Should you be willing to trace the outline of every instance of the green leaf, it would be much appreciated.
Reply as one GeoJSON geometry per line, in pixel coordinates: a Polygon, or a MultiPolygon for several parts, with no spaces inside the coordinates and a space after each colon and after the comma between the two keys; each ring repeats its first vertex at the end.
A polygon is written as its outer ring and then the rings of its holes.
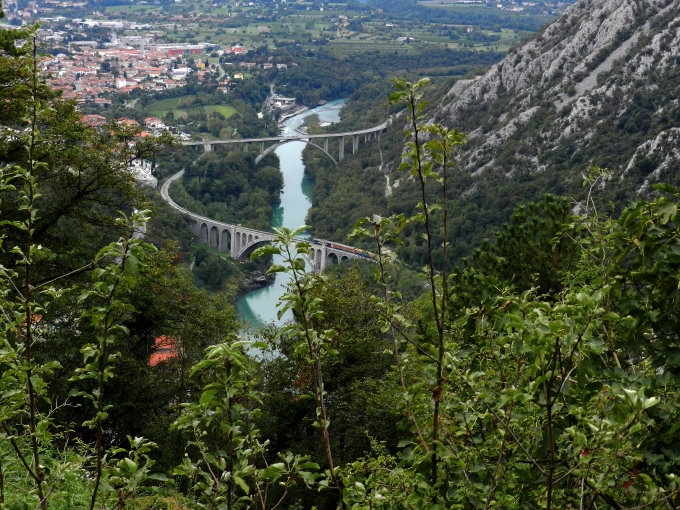
{"type": "Polygon", "coordinates": [[[259,474],[262,478],[274,481],[280,478],[286,471],[286,467],[284,463],[275,463],[260,471],[259,474]]]}
{"type": "Polygon", "coordinates": [[[166,482],[170,481],[169,477],[163,473],[152,473],[146,476],[146,478],[150,480],[160,481],[162,482],[166,482]]]}
{"type": "Polygon", "coordinates": [[[250,490],[250,488],[246,482],[240,477],[238,476],[234,476],[234,481],[241,489],[244,493],[249,494],[250,490]]]}
{"type": "Polygon", "coordinates": [[[670,220],[674,220],[677,216],[677,205],[674,203],[669,201],[665,201],[660,204],[658,208],[658,212],[662,218],[662,224],[668,224],[670,220]]]}
{"type": "Polygon", "coordinates": [[[138,465],[130,458],[123,458],[119,463],[119,467],[128,475],[132,475],[136,473],[138,469],[138,465]]]}

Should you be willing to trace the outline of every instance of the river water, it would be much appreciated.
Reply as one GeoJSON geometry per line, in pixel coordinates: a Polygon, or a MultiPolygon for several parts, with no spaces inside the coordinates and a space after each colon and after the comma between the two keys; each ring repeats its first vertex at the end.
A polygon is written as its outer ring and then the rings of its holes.
{"type": "MultiPolygon", "coordinates": [[[[302,159],[302,152],[306,144],[299,141],[293,141],[280,146],[275,151],[279,158],[284,183],[280,204],[274,213],[271,223],[272,227],[285,227],[293,229],[305,224],[306,215],[311,205],[312,183],[304,172],[304,165],[302,159]]],[[[289,279],[286,274],[277,274],[273,284],[250,292],[239,299],[235,305],[240,319],[256,327],[266,323],[274,322],[279,325],[291,319],[291,314],[285,314],[280,321],[277,317],[277,306],[280,298],[285,292],[289,279]]],[[[336,100],[310,110],[305,111],[286,120],[281,129],[281,135],[293,135],[303,123],[304,118],[312,114],[318,115],[320,122],[339,122],[341,108],[346,100],[336,100]]],[[[280,259],[275,258],[273,263],[280,263],[280,259]]]]}

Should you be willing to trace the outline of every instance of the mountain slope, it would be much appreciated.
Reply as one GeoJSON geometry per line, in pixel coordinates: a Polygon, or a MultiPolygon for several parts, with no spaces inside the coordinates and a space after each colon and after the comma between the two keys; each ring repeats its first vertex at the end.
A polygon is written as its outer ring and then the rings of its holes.
{"type": "MultiPolygon", "coordinates": [[[[662,182],[680,186],[680,129],[680,0],[581,0],[569,7],[563,15],[477,78],[454,83],[436,100],[430,100],[429,120],[466,133],[468,140],[458,155],[458,169],[452,179],[456,193],[449,206],[453,220],[450,255],[456,259],[466,256],[506,221],[520,204],[539,201],[547,194],[562,195],[581,202],[587,192],[582,176],[591,165],[606,168],[609,173],[591,194],[600,212],[610,208],[618,211],[636,197],[648,193],[652,184],[662,182]]],[[[344,164],[340,174],[333,169],[312,171],[317,182],[327,183],[329,191],[314,194],[321,203],[310,214],[310,224],[317,225],[316,235],[340,240],[356,219],[375,212],[412,214],[421,198],[410,176],[398,171],[403,145],[403,127],[396,123],[394,131],[386,134],[379,151],[362,153],[344,164]],[[351,197],[350,206],[339,209],[343,197],[351,197]]],[[[414,234],[399,247],[399,257],[416,265],[423,264],[424,251],[421,240],[414,234]]]]}
{"type": "Polygon", "coordinates": [[[467,199],[477,203],[498,202],[497,194],[503,194],[504,211],[523,201],[537,199],[547,192],[577,196],[581,189],[581,174],[590,165],[604,166],[612,172],[601,197],[619,203],[646,189],[652,182],[661,181],[680,184],[677,168],[680,152],[680,0],[581,0],[567,9],[562,16],[477,79],[456,83],[434,109],[433,120],[468,133],[469,141],[460,158],[460,167],[473,177],[461,190],[467,199]]]}

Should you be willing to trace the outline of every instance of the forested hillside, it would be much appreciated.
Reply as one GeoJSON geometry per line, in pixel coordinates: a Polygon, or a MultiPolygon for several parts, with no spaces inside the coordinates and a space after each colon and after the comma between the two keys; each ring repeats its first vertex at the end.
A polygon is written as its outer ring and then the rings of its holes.
{"type": "MultiPolygon", "coordinates": [[[[429,82],[397,79],[386,102],[401,122],[400,168],[391,168],[390,182],[409,183],[408,199],[395,214],[378,211],[352,226],[352,241],[370,247],[374,260],[323,274],[306,274],[304,258],[312,243],[299,242],[297,230],[280,229],[276,244],[260,248],[253,257],[282,256],[269,273],[288,272],[292,283],[279,306],[294,313],[295,321],[245,336],[227,303],[194,287],[171,229],[182,237],[187,225],[160,210],[133,184],[127,162],[157,149],[136,130],[113,123],[99,130],[81,124],[72,103],[62,101],[40,81],[32,29],[2,33],[1,77],[0,272],[0,506],[7,508],[257,509],[642,508],[667,509],[680,504],[679,442],[680,190],[669,185],[651,185],[646,195],[613,210],[601,201],[599,190],[611,185],[611,175],[595,165],[581,170],[582,198],[576,211],[572,197],[551,195],[517,208],[491,240],[472,249],[464,266],[452,264],[461,163],[469,137],[432,119],[424,104],[429,82]],[[398,255],[404,245],[423,262],[415,273],[398,255]],[[399,286],[409,277],[408,294],[399,286]]],[[[218,168],[206,157],[205,173],[218,168]]]]}

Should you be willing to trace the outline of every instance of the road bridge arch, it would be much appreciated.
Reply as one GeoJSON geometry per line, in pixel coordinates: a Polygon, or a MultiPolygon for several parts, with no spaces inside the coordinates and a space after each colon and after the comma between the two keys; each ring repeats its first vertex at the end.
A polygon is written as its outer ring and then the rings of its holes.
{"type": "Polygon", "coordinates": [[[379,140],[381,132],[385,131],[391,124],[391,118],[379,125],[364,129],[350,132],[317,134],[302,134],[291,136],[281,136],[240,139],[228,139],[197,141],[184,141],[180,143],[185,146],[202,146],[205,152],[212,152],[217,145],[242,145],[247,149],[252,143],[259,147],[259,156],[255,159],[258,164],[264,156],[270,153],[278,146],[291,141],[302,141],[315,147],[328,156],[335,164],[344,159],[346,139],[351,139],[352,153],[356,155],[362,138],[366,144],[371,140],[379,140]],[[337,159],[328,152],[328,143],[329,139],[337,139],[339,144],[337,159]],[[323,140],[323,147],[315,141],[323,140]]]}
{"type": "Polygon", "coordinates": [[[259,164],[260,161],[269,154],[276,150],[277,148],[286,144],[293,141],[300,141],[318,149],[319,150],[332,160],[335,165],[339,162],[324,148],[308,139],[293,139],[291,140],[284,140],[280,142],[270,146],[258,155],[254,160],[255,164],[259,164]]]}

